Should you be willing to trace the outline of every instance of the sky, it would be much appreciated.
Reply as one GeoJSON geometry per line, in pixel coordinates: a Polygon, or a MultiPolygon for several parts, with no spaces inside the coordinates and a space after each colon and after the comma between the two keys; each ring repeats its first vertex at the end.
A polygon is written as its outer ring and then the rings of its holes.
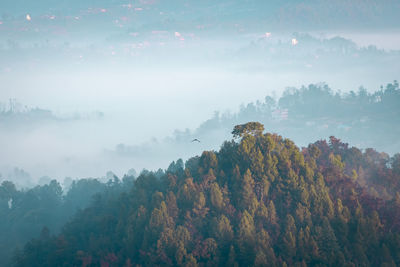
{"type": "MultiPolygon", "coordinates": [[[[119,144],[138,145],[170,136],[177,129],[195,129],[217,111],[237,111],[241,105],[264,98],[268,95],[278,97],[286,88],[324,82],[337,91],[348,92],[362,86],[371,92],[398,78],[400,42],[398,14],[400,3],[394,0],[322,1],[238,1],[230,0],[216,1],[173,0],[108,1],[2,0],[0,4],[0,103],[16,98],[22,105],[50,110],[57,118],[70,118],[79,115],[80,119],[61,121],[35,121],[26,127],[19,125],[27,122],[0,121],[0,172],[3,178],[12,177],[14,168],[20,168],[29,173],[33,182],[47,175],[61,180],[65,177],[100,177],[110,169],[121,176],[131,168],[166,168],[169,162],[175,159],[167,157],[155,161],[111,157],[107,152],[119,144]],[[105,113],[103,118],[90,117],[96,112],[105,113]]],[[[216,149],[205,144],[200,149],[216,149]]]]}

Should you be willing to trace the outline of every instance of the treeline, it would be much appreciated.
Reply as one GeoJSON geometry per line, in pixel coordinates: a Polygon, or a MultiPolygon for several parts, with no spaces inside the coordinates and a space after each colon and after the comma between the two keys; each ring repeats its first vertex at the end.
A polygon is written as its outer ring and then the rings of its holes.
{"type": "Polygon", "coordinates": [[[43,228],[53,233],[59,233],[61,228],[78,210],[86,208],[92,201],[94,196],[99,193],[106,194],[119,194],[124,191],[128,191],[133,186],[133,177],[125,176],[121,182],[117,177],[107,183],[103,183],[95,179],[84,179],[73,181],[69,188],[64,190],[58,181],[53,180],[47,184],[26,190],[18,190],[12,182],[8,181],[1,182],[0,188],[0,266],[5,266],[10,263],[12,255],[17,248],[22,249],[27,241],[35,237],[39,237],[43,228]]]}
{"type": "Polygon", "coordinates": [[[399,83],[395,81],[374,92],[369,92],[361,86],[358,90],[345,93],[335,92],[327,84],[313,84],[306,87],[296,88],[288,88],[279,99],[269,96],[263,100],[241,106],[238,112],[234,113],[228,112],[222,113],[216,112],[213,117],[204,122],[196,130],[176,130],[172,136],[156,142],[152,142],[133,146],[125,144],[118,144],[113,152],[120,156],[131,157],[140,160],[146,158],[159,161],[166,156],[170,158],[184,157],[176,155],[183,155],[188,158],[195,154],[201,153],[202,149],[218,148],[223,141],[229,139],[231,129],[236,125],[251,121],[258,121],[265,125],[267,131],[281,134],[291,139],[299,146],[306,146],[312,142],[332,135],[364,149],[371,147],[392,154],[400,151],[400,95],[399,83]],[[189,142],[196,138],[202,141],[201,146],[187,146],[189,142]]]}
{"type": "Polygon", "coordinates": [[[344,133],[348,135],[353,131],[361,132],[363,130],[368,130],[367,134],[377,139],[376,131],[389,129],[393,130],[385,133],[386,137],[390,136],[393,131],[393,136],[398,134],[400,130],[399,124],[400,122],[400,90],[398,81],[394,81],[393,83],[389,83],[386,87],[371,93],[361,86],[358,91],[351,91],[345,94],[338,92],[334,92],[327,84],[314,84],[299,89],[293,88],[288,88],[278,100],[268,96],[263,101],[259,101],[242,106],[240,110],[237,114],[233,114],[217,115],[199,128],[200,132],[208,128],[207,125],[215,125],[232,128],[231,124],[235,122],[244,122],[250,119],[267,123],[268,130],[278,131],[292,128],[297,130],[301,128],[305,131],[310,132],[314,130],[322,131],[334,131],[339,133],[340,129],[344,133]],[[283,112],[287,110],[287,116],[283,112]]]}
{"type": "Polygon", "coordinates": [[[87,208],[78,212],[73,219],[64,226],[60,234],[52,235],[44,228],[41,237],[28,242],[14,257],[14,266],[260,266],[400,266],[400,154],[391,157],[371,149],[363,151],[348,145],[333,137],[326,141],[319,141],[301,150],[290,140],[275,134],[264,134],[264,126],[259,123],[248,123],[234,127],[234,139],[223,144],[219,151],[204,151],[201,156],[191,158],[184,164],[182,160],[172,163],[165,172],[143,172],[134,182],[129,191],[118,194],[98,194],[92,204],[87,208]]]}
{"type": "Polygon", "coordinates": [[[20,103],[15,99],[10,99],[8,103],[0,102],[0,122],[8,125],[10,123],[31,123],[36,120],[48,121],[57,120],[58,118],[49,110],[38,108],[32,108],[25,106],[20,103]]]}
{"type": "Polygon", "coordinates": [[[242,106],[238,113],[216,113],[214,117],[203,123],[199,128],[192,132],[188,131],[177,131],[175,135],[176,142],[190,140],[195,137],[213,144],[214,140],[226,140],[231,129],[235,125],[251,121],[258,121],[264,124],[268,132],[277,132],[290,138],[300,145],[304,146],[314,141],[333,135],[363,148],[373,147],[376,149],[390,153],[397,153],[400,149],[400,141],[398,137],[400,133],[400,89],[398,81],[394,81],[377,91],[371,93],[361,86],[358,91],[346,93],[334,92],[327,84],[312,84],[307,87],[295,88],[288,88],[279,99],[267,96],[264,100],[242,106]]]}

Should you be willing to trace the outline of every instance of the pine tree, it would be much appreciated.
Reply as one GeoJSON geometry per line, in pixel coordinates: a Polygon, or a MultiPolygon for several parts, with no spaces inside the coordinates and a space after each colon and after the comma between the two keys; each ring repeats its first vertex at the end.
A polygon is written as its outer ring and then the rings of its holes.
{"type": "Polygon", "coordinates": [[[292,262],[293,258],[296,254],[296,241],[297,231],[294,218],[289,214],[286,216],[285,230],[282,237],[281,253],[284,255],[285,262],[292,262]]]}
{"type": "Polygon", "coordinates": [[[242,217],[240,221],[238,235],[239,233],[238,239],[240,255],[240,262],[253,262],[254,257],[255,233],[255,229],[253,217],[245,210],[242,215],[242,217]]]}
{"type": "Polygon", "coordinates": [[[228,260],[226,264],[227,267],[238,267],[239,265],[237,261],[237,258],[234,246],[232,244],[230,247],[228,258],[228,260]]]}
{"type": "Polygon", "coordinates": [[[210,195],[211,203],[213,206],[217,211],[221,211],[223,208],[223,203],[224,205],[223,199],[223,195],[218,184],[217,183],[213,183],[211,186],[210,191],[210,195]]]}
{"type": "Polygon", "coordinates": [[[253,190],[255,184],[250,171],[248,170],[247,170],[243,177],[241,191],[241,204],[242,210],[247,210],[251,213],[249,214],[254,214],[255,211],[258,205],[258,202],[256,198],[255,194],[253,190]]]}

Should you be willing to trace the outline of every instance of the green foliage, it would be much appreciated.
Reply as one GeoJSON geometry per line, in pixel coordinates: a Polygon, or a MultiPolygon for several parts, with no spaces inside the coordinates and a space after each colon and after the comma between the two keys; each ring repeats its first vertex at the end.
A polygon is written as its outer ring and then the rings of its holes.
{"type": "MultiPolygon", "coordinates": [[[[118,191],[114,194],[105,192],[98,195],[92,205],[76,214],[73,220],[66,224],[59,235],[52,236],[45,230],[40,238],[31,241],[15,256],[14,266],[30,266],[39,264],[43,266],[239,266],[380,266],[391,266],[400,265],[400,177],[396,170],[397,159],[372,150],[361,151],[348,146],[332,136],[329,141],[319,141],[300,151],[292,141],[273,134],[263,134],[263,126],[255,122],[235,127],[234,135],[242,138],[237,142],[225,142],[219,152],[208,151],[197,157],[188,160],[184,165],[179,161],[173,164],[163,174],[144,173],[135,180],[129,191],[118,191]],[[378,196],[369,196],[369,187],[376,188],[378,196]]],[[[4,184],[0,189],[3,210],[10,196],[17,193],[11,184],[4,184]]],[[[56,199],[60,196],[55,183],[46,189],[48,199],[56,199]]]]}
{"type": "Polygon", "coordinates": [[[8,181],[4,181],[0,186],[0,266],[6,266],[11,259],[11,256],[16,248],[22,248],[24,243],[35,237],[39,237],[45,228],[49,234],[58,234],[65,223],[72,218],[75,213],[93,203],[95,195],[101,193],[105,195],[113,194],[118,195],[125,191],[130,189],[132,178],[126,176],[123,181],[116,180],[106,184],[94,179],[84,179],[73,181],[68,191],[64,193],[61,186],[57,181],[53,180],[44,185],[25,190],[17,190],[14,184],[8,181]]]}
{"type": "Polygon", "coordinates": [[[235,126],[232,132],[234,138],[243,137],[247,135],[251,135],[258,136],[262,134],[264,130],[264,126],[261,123],[257,122],[248,122],[248,123],[240,125],[235,126]]]}

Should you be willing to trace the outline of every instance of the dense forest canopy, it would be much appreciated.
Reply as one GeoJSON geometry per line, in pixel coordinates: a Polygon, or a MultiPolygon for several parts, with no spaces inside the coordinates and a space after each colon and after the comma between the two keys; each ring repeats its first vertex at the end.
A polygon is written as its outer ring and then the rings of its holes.
{"type": "MultiPolygon", "coordinates": [[[[96,195],[89,207],[76,213],[73,219],[66,223],[59,234],[52,235],[47,228],[43,229],[40,237],[27,243],[24,248],[16,253],[13,262],[15,266],[201,266],[393,266],[400,265],[400,154],[392,156],[369,149],[363,151],[349,145],[334,137],[316,142],[300,149],[290,140],[276,134],[264,133],[262,124],[254,122],[236,126],[233,132],[237,139],[224,142],[219,151],[207,151],[184,162],[180,160],[172,163],[166,171],[144,172],[129,185],[116,178],[108,184],[110,189],[96,195]],[[111,190],[122,187],[130,190],[111,190]]],[[[4,188],[11,185],[2,183],[1,191],[4,196],[4,188]]],[[[10,198],[2,197],[5,206],[10,198]]]]}
{"type": "Polygon", "coordinates": [[[77,210],[86,208],[92,201],[92,199],[97,193],[112,194],[117,194],[130,189],[133,183],[133,176],[127,176],[121,181],[116,178],[105,183],[103,183],[96,179],[83,179],[72,181],[70,185],[64,184],[64,187],[54,179],[47,184],[39,185],[27,190],[18,190],[14,184],[8,180],[1,183],[0,188],[0,266],[6,266],[9,262],[13,253],[16,248],[22,248],[27,241],[34,237],[38,237],[43,227],[54,233],[58,233],[62,227],[71,217],[77,210]]]}

